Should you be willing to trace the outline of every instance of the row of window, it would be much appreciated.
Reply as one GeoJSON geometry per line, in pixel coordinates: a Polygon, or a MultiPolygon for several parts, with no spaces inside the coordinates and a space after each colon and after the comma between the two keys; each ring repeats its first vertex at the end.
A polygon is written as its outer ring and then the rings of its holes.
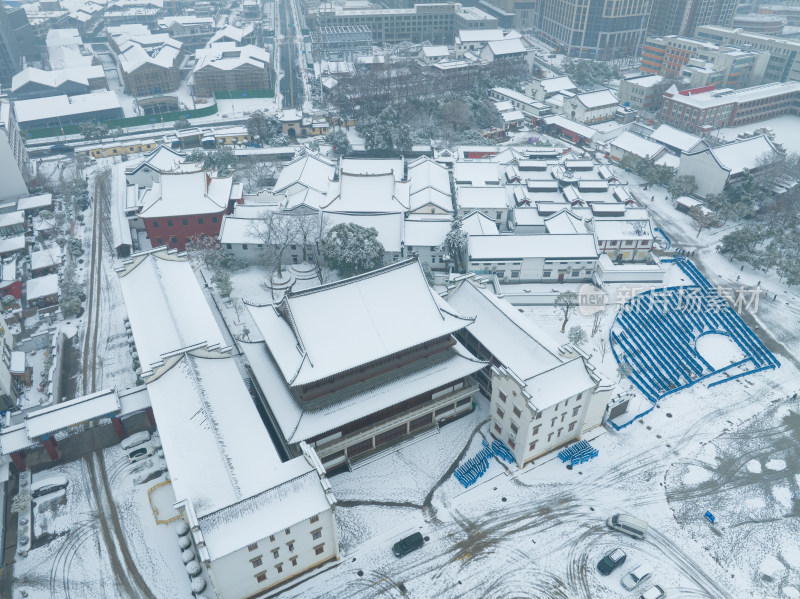
{"type": "MultiPolygon", "coordinates": [[[[182,218],[182,226],[189,226],[189,218],[182,218]]],[[[153,228],[159,228],[159,221],[155,220],[151,221],[153,228]]],[[[204,217],[197,217],[197,224],[204,224],[204,217]]],[[[173,227],[173,221],[170,219],[166,221],[167,223],[166,227],[173,227]]],[[[213,216],[211,222],[216,224],[218,221],[218,217],[213,216]]]]}
{"type": "MultiPolygon", "coordinates": [[[[267,575],[266,570],[262,570],[254,575],[257,583],[261,583],[267,580],[267,575]]],[[[324,544],[321,544],[314,547],[315,555],[319,555],[324,553],[324,544]]],[[[283,561],[280,563],[274,565],[274,566],[278,574],[282,574],[284,567],[283,561]]],[[[292,566],[297,566],[298,556],[292,556],[288,558],[292,566]]],[[[258,565],[261,565],[259,558],[258,565]]]]}

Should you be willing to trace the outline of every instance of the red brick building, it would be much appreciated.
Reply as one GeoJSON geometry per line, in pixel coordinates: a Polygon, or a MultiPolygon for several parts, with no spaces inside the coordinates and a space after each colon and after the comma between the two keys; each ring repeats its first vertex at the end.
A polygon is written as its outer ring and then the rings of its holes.
{"type": "Polygon", "coordinates": [[[142,219],[148,236],[153,246],[165,245],[184,251],[187,240],[195,235],[204,235],[217,238],[220,230],[223,215],[231,212],[233,203],[242,203],[242,186],[233,184],[232,177],[215,177],[204,171],[181,173],[162,173],[159,181],[155,181],[152,187],[146,191],[139,215],[142,219]]]}

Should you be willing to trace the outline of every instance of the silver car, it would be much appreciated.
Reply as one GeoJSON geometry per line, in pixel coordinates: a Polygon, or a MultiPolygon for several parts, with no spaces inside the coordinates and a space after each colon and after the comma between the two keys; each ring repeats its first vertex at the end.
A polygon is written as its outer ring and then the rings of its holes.
{"type": "Polygon", "coordinates": [[[652,573],[647,566],[642,565],[637,567],[622,577],[621,584],[625,589],[631,591],[644,582],[650,579],[652,573]]]}

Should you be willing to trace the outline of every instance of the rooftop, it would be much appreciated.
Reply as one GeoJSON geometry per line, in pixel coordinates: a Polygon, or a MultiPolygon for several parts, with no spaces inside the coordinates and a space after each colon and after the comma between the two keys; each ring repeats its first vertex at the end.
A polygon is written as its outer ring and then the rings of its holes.
{"type": "Polygon", "coordinates": [[[58,117],[63,117],[115,109],[122,110],[117,94],[113,91],[98,91],[92,93],[69,96],[65,95],[14,101],[14,108],[18,123],[22,123],[58,117]]]}
{"type": "Polygon", "coordinates": [[[362,275],[303,291],[287,294],[279,305],[250,306],[250,312],[285,380],[292,386],[304,385],[360,366],[449,334],[464,327],[470,321],[450,310],[429,288],[421,267],[416,260],[407,260],[362,275]]]}
{"type": "Polygon", "coordinates": [[[525,235],[475,235],[469,237],[469,256],[471,261],[489,261],[531,258],[596,260],[599,254],[592,234],[575,234],[525,235]]]}

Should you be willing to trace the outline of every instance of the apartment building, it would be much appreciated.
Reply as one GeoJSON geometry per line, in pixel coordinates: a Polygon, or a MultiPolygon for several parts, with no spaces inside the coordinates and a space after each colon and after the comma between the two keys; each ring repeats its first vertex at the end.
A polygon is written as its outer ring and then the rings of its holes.
{"type": "Polygon", "coordinates": [[[462,5],[450,3],[432,3],[430,4],[416,4],[413,8],[401,9],[348,10],[341,8],[321,8],[314,14],[316,27],[365,26],[371,30],[373,42],[377,44],[396,44],[402,42],[422,43],[427,40],[434,44],[453,44],[457,28],[457,14],[462,5]]]}
{"type": "Polygon", "coordinates": [[[747,32],[742,29],[737,29],[707,25],[698,27],[695,35],[700,40],[707,41],[717,44],[726,44],[748,49],[768,52],[770,56],[764,75],[764,81],[800,81],[800,41],[773,37],[756,33],[747,32]]]}
{"type": "Polygon", "coordinates": [[[195,67],[193,72],[194,92],[197,96],[210,97],[214,91],[231,90],[250,90],[271,88],[272,82],[270,53],[254,45],[236,46],[234,42],[220,42],[203,49],[197,50],[195,67]]]}
{"type": "Polygon", "coordinates": [[[689,80],[691,87],[700,87],[713,84],[719,87],[741,87],[757,85],[765,80],[770,54],[766,51],[723,45],[701,40],[678,36],[647,37],[643,50],[640,70],[647,74],[655,74],[670,78],[684,78],[689,80]]]}
{"type": "Polygon", "coordinates": [[[733,22],[738,4],[738,0],[653,0],[652,13],[648,28],[648,34],[655,35],[677,35],[692,36],[699,25],[716,25],[729,27],[733,22]]]}
{"type": "Polygon", "coordinates": [[[676,93],[674,89],[666,91],[659,118],[662,122],[691,133],[705,133],[712,129],[724,127],[733,127],[765,120],[788,113],[797,114],[797,104],[800,99],[800,82],[789,82],[785,83],[771,83],[739,90],[705,90],[695,93],[699,90],[687,90],[676,93]]]}
{"type": "Polygon", "coordinates": [[[644,41],[651,7],[651,0],[629,0],[625,2],[614,0],[549,0],[540,4],[540,15],[537,33],[542,39],[555,46],[557,50],[570,56],[605,60],[638,54],[644,41]]]}
{"type": "Polygon", "coordinates": [[[618,95],[619,103],[628,105],[637,109],[650,111],[659,108],[664,78],[659,75],[643,75],[620,80],[618,95]]]}
{"type": "Polygon", "coordinates": [[[463,280],[449,294],[446,301],[462,312],[475,315],[475,322],[457,334],[467,348],[482,359],[490,361],[491,365],[476,375],[483,391],[491,397],[491,435],[505,442],[513,453],[518,467],[522,468],[537,457],[581,438],[585,433],[601,424],[612,388],[596,374],[584,355],[568,347],[558,347],[509,303],[469,280],[463,280]]]}
{"type": "Polygon", "coordinates": [[[161,94],[175,90],[180,86],[181,78],[179,70],[179,63],[182,52],[182,44],[165,34],[147,34],[133,37],[121,43],[117,59],[121,70],[126,93],[135,96],[143,96],[161,94]]]}

